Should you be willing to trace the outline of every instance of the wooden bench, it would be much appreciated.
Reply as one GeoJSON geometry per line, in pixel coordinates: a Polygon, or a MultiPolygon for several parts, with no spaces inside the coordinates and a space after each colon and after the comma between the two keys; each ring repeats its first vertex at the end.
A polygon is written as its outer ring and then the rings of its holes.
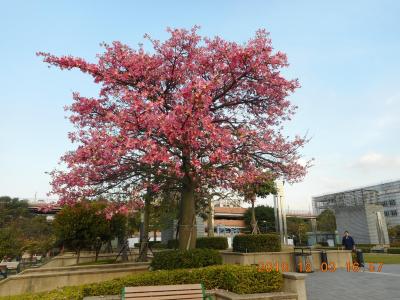
{"type": "Polygon", "coordinates": [[[16,261],[12,261],[14,262],[7,262],[5,263],[7,267],[7,270],[10,271],[15,271],[16,274],[20,272],[20,262],[16,261]]]}
{"type": "Polygon", "coordinates": [[[180,299],[195,300],[204,300],[208,299],[211,300],[211,297],[206,295],[205,290],[202,284],[185,284],[183,285],[175,285],[151,286],[125,287],[122,291],[122,299],[147,300],[176,300],[180,299]]]}
{"type": "Polygon", "coordinates": [[[4,277],[5,278],[7,278],[7,265],[4,263],[0,263],[0,275],[4,277]]]}
{"type": "Polygon", "coordinates": [[[7,277],[10,272],[11,271],[15,271],[15,275],[16,274],[20,272],[20,263],[18,262],[1,262],[0,265],[0,275],[4,276],[2,277],[7,277]]]}

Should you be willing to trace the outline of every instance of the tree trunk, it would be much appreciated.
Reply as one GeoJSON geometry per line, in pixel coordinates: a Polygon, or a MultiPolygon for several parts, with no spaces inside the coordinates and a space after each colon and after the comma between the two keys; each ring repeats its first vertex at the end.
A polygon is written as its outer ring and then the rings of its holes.
{"type": "Polygon", "coordinates": [[[143,232],[142,239],[140,247],[140,254],[138,258],[138,261],[142,262],[146,262],[148,259],[147,254],[148,256],[148,252],[149,232],[149,227],[150,207],[151,199],[152,195],[150,190],[148,190],[145,197],[144,214],[143,232]]]}
{"type": "Polygon", "coordinates": [[[153,231],[153,239],[155,243],[157,240],[157,231],[155,228],[153,231]]]}
{"type": "Polygon", "coordinates": [[[124,236],[122,236],[118,237],[118,250],[121,254],[121,258],[123,262],[127,262],[128,261],[128,257],[126,245],[126,238],[124,233],[124,236]]]}
{"type": "Polygon", "coordinates": [[[182,250],[194,249],[196,244],[196,237],[195,214],[195,205],[194,192],[195,188],[194,183],[192,179],[187,172],[183,179],[182,185],[181,198],[180,225],[179,226],[179,249],[182,250]]]}
{"type": "Polygon", "coordinates": [[[109,240],[108,242],[107,240],[106,252],[108,253],[112,253],[113,251],[111,240],[109,240]]]}
{"type": "Polygon", "coordinates": [[[95,252],[95,262],[99,261],[98,260],[99,253],[101,249],[102,244],[101,243],[98,245],[96,245],[95,252]]]}
{"type": "Polygon", "coordinates": [[[208,231],[208,237],[213,237],[214,235],[214,224],[213,215],[213,211],[212,198],[208,199],[208,221],[207,225],[208,231]]]}
{"type": "Polygon", "coordinates": [[[260,233],[259,230],[257,223],[256,217],[255,214],[255,205],[256,195],[252,195],[250,199],[252,205],[251,212],[251,220],[252,234],[256,234],[260,233]]]}
{"type": "Polygon", "coordinates": [[[80,253],[81,251],[79,248],[77,251],[77,259],[76,264],[79,264],[80,257],[80,253]]]}

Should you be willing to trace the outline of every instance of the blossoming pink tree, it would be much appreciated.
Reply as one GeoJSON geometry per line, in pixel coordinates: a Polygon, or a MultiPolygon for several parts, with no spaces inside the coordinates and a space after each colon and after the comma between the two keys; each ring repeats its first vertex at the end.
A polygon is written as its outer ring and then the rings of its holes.
{"type": "Polygon", "coordinates": [[[53,192],[60,195],[61,201],[68,202],[83,196],[89,197],[99,193],[134,193],[148,188],[156,192],[164,180],[173,181],[180,187],[182,201],[179,232],[180,249],[193,248],[195,244],[195,191],[204,184],[226,188],[249,181],[267,171],[291,181],[298,181],[305,175],[307,167],[298,163],[299,156],[298,149],[307,142],[299,136],[291,140],[282,134],[282,124],[293,115],[295,108],[287,98],[299,85],[297,80],[286,80],[279,71],[288,65],[285,54],[273,51],[267,31],[259,30],[253,38],[243,45],[226,41],[220,38],[201,38],[196,27],[191,30],[169,29],[170,38],[162,42],[147,37],[151,43],[153,50],[147,53],[141,45],[137,50],[118,42],[104,45],[105,51],[94,64],[83,59],[70,56],[57,57],[47,53],[39,53],[47,63],[66,69],[77,68],[93,77],[95,82],[102,86],[98,97],[88,98],[77,93],[73,94],[74,102],[69,108],[72,113],[70,119],[77,131],[70,134],[70,139],[79,143],[77,149],[66,154],[61,160],[67,164],[67,171],[53,171],[53,192]]]}

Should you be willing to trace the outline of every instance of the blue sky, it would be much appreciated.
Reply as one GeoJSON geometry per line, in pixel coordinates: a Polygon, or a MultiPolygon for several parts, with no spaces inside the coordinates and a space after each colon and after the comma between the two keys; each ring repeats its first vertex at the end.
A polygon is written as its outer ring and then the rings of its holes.
{"type": "Polygon", "coordinates": [[[286,188],[288,206],[292,209],[308,209],[312,195],[400,178],[400,17],[400,1],[117,1],[0,1],[0,20],[0,194],[21,197],[47,197],[49,176],[44,173],[53,169],[64,152],[73,149],[67,138],[67,132],[72,129],[65,117],[64,106],[70,104],[72,91],[79,91],[84,95],[96,95],[97,89],[89,77],[74,71],[69,72],[47,67],[34,53],[39,51],[80,56],[93,61],[101,49],[98,43],[119,40],[134,47],[143,40],[143,34],[148,33],[159,40],[166,37],[165,27],[191,27],[196,24],[201,26],[201,34],[209,36],[219,35],[226,39],[243,42],[252,37],[258,28],[265,28],[270,32],[274,47],[287,53],[291,67],[285,71],[286,76],[299,78],[302,87],[290,98],[300,108],[292,123],[287,124],[289,133],[307,133],[312,139],[303,152],[306,159],[315,158],[314,166],[303,182],[286,188]]]}

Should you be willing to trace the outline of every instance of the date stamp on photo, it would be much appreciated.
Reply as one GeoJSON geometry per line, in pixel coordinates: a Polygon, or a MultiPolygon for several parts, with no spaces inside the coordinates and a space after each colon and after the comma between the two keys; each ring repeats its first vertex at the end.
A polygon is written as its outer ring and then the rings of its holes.
{"type": "MultiPolygon", "coordinates": [[[[311,263],[307,260],[304,262],[306,263],[300,262],[296,265],[296,270],[291,270],[289,263],[285,262],[268,262],[256,265],[258,272],[270,272],[274,271],[281,272],[293,272],[293,271],[302,273],[305,272],[307,273],[315,271],[315,266],[313,267],[311,263]]],[[[356,262],[351,263],[347,260],[345,268],[347,272],[359,272],[367,268],[369,272],[381,272],[383,267],[383,263],[367,263],[363,266],[356,262]]],[[[335,262],[330,263],[324,262],[319,265],[319,270],[322,272],[334,272],[337,270],[337,266],[335,262]]]]}

